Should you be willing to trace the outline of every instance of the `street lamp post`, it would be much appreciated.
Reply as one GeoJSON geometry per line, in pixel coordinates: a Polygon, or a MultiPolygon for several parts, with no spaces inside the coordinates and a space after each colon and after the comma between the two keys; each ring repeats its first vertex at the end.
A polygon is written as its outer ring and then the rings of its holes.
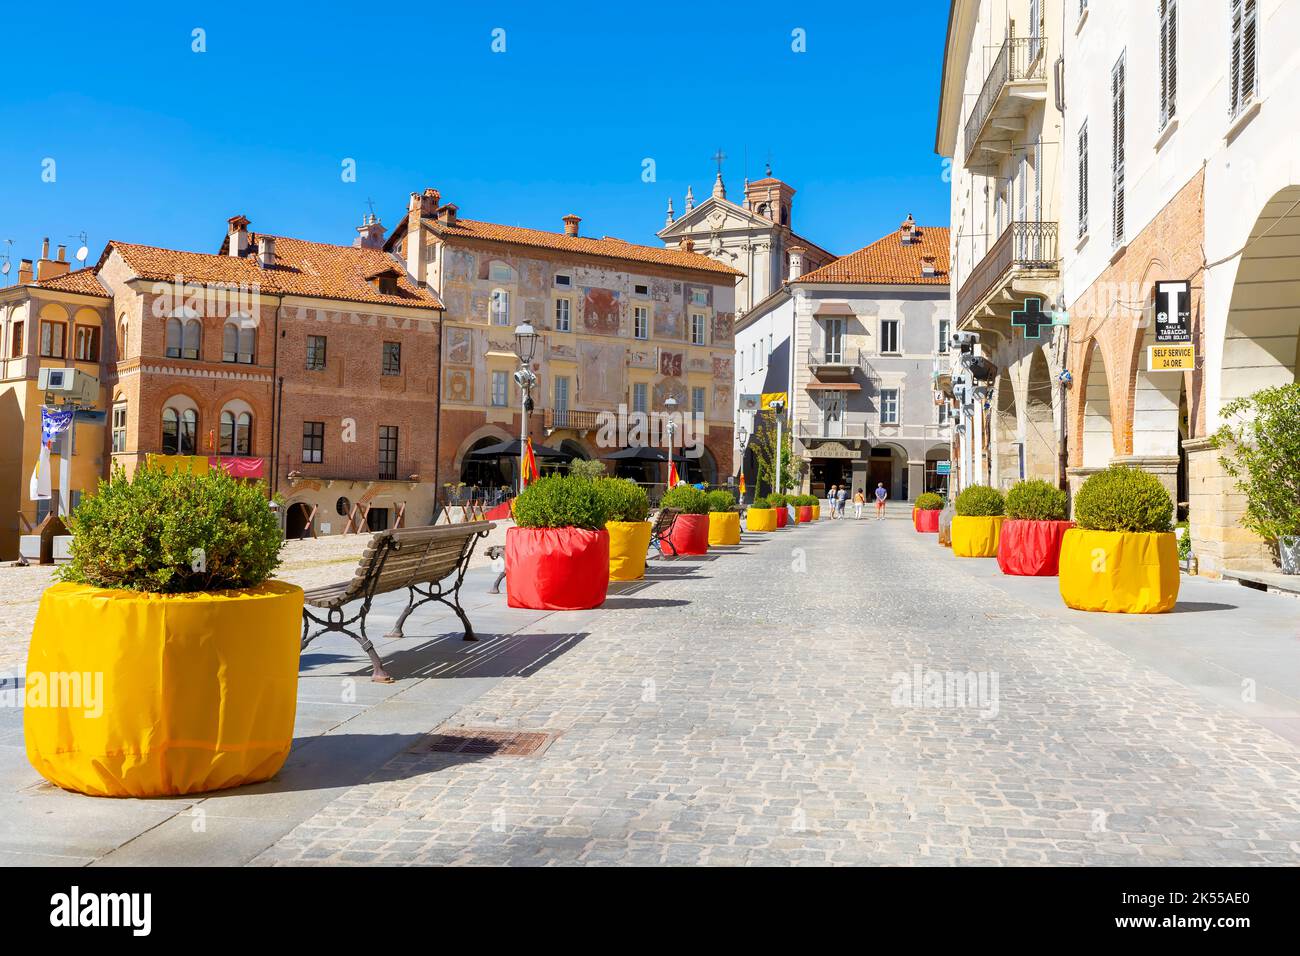
{"type": "MultiPolygon", "coordinates": [[[[665,399],[664,403],[667,418],[666,423],[669,438],[668,449],[668,463],[669,467],[668,472],[671,477],[673,469],[674,440],[676,425],[673,415],[678,404],[675,398],[670,396],[665,399]]],[[[671,482],[668,487],[671,488],[671,482]]]]}
{"type": "Polygon", "coordinates": [[[531,368],[537,345],[538,334],[529,322],[525,321],[515,328],[516,352],[520,365],[514,376],[516,382],[521,389],[522,400],[521,407],[521,428],[519,456],[518,492],[522,493],[524,489],[523,475],[528,433],[528,416],[534,406],[531,391],[537,380],[531,368]]]}

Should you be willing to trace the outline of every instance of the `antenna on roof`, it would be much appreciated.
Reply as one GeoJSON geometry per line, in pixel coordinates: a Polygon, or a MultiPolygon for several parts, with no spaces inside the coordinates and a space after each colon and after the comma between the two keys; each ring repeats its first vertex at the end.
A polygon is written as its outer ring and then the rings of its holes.
{"type": "Polygon", "coordinates": [[[83,229],[79,234],[69,236],[69,238],[77,238],[79,241],[79,247],[75,253],[75,257],[79,262],[84,263],[87,259],[89,250],[87,244],[88,238],[86,233],[83,229]]]}
{"type": "Polygon", "coordinates": [[[11,265],[9,256],[10,248],[15,240],[9,239],[3,240],[6,244],[3,261],[0,265],[0,275],[8,275],[11,270],[11,265]]]}

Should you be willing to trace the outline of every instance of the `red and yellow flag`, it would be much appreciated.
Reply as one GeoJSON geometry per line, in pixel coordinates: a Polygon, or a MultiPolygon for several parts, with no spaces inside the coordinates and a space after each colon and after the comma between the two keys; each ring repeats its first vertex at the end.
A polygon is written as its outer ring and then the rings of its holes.
{"type": "Polygon", "coordinates": [[[676,487],[679,481],[678,473],[675,464],[675,462],[670,460],[670,464],[668,478],[668,487],[671,488],[676,487]]]}
{"type": "Polygon", "coordinates": [[[521,460],[521,475],[522,483],[525,487],[538,477],[537,465],[533,450],[532,442],[530,436],[527,440],[523,456],[521,460]]]}
{"type": "Polygon", "coordinates": [[[739,473],[739,493],[742,499],[746,493],[746,485],[743,470],[739,473]]]}

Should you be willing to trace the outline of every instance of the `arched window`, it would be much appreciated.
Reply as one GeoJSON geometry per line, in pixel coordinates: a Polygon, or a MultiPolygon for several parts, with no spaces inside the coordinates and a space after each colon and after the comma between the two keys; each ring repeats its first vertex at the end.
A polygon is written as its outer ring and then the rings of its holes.
{"type": "Polygon", "coordinates": [[[182,357],[186,359],[196,360],[200,358],[201,340],[201,322],[197,319],[189,319],[184,323],[182,357]]]}
{"type": "Polygon", "coordinates": [[[230,321],[225,324],[223,331],[223,361],[229,363],[252,364],[254,360],[255,344],[255,329],[250,320],[244,319],[237,321],[230,321]]]}
{"type": "Polygon", "coordinates": [[[124,313],[120,318],[118,326],[117,353],[118,360],[125,360],[127,356],[128,319],[124,313]]]}
{"type": "Polygon", "coordinates": [[[169,318],[166,323],[166,356],[170,358],[177,358],[181,357],[182,341],[182,324],[180,320],[175,318],[169,318]]]}
{"type": "Polygon", "coordinates": [[[225,403],[220,416],[220,454],[246,456],[252,454],[252,432],[253,418],[251,405],[244,401],[237,399],[225,403]]]}
{"type": "Polygon", "coordinates": [[[167,454],[195,455],[197,446],[197,410],[193,402],[185,396],[175,396],[165,404],[162,414],[162,453],[167,454]]]}

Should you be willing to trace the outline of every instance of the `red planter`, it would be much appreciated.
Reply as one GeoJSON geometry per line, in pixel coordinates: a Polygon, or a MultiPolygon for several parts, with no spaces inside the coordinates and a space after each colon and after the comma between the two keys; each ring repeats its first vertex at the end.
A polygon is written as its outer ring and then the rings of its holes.
{"type": "Polygon", "coordinates": [[[526,528],[512,527],[507,529],[506,541],[507,593],[509,607],[548,610],[574,610],[598,607],[605,601],[609,579],[609,535],[604,529],[597,531],[569,527],[559,528],[526,528]]]}
{"type": "Polygon", "coordinates": [[[801,505],[797,507],[797,518],[799,523],[811,523],[813,520],[813,507],[809,505],[801,505]]]}
{"type": "Polygon", "coordinates": [[[679,555],[702,555],[708,552],[709,524],[709,515],[681,514],[674,521],[669,539],[679,555]]]}
{"type": "Polygon", "coordinates": [[[777,528],[783,528],[787,525],[789,517],[787,507],[784,505],[775,506],[777,528]]]}
{"type": "Polygon", "coordinates": [[[938,533],[940,510],[917,509],[914,515],[914,526],[917,532],[924,533],[938,533]]]}
{"type": "Polygon", "coordinates": [[[1003,522],[1000,534],[997,556],[998,563],[1004,574],[1023,576],[1056,576],[1058,572],[1060,551],[1065,532],[1075,526],[1073,521],[1025,520],[1009,519],[1003,522]]]}

